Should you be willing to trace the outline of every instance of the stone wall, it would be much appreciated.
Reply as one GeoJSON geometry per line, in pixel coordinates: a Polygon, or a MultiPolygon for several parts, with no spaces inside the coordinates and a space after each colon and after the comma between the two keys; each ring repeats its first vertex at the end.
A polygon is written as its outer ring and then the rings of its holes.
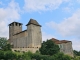
{"type": "Polygon", "coordinates": [[[23,37],[27,37],[27,31],[23,31],[23,32],[16,34],[13,36],[13,39],[18,38],[16,39],[23,37]]]}
{"type": "Polygon", "coordinates": [[[28,35],[28,41],[30,45],[31,43],[30,47],[41,47],[42,37],[41,28],[42,27],[31,24],[30,26],[29,24],[27,29],[28,35]]]}
{"type": "Polygon", "coordinates": [[[14,48],[26,48],[27,46],[27,37],[20,37],[22,38],[13,39],[13,44],[14,48]]]}
{"type": "Polygon", "coordinates": [[[22,52],[24,51],[25,52],[32,51],[30,52],[34,53],[40,49],[38,48],[12,48],[12,51],[16,51],[14,50],[22,52]]]}
{"type": "Polygon", "coordinates": [[[26,48],[27,46],[27,31],[23,31],[25,32],[22,32],[13,36],[13,44],[14,48],[26,48]]]}
{"type": "Polygon", "coordinates": [[[73,51],[72,46],[72,42],[68,42],[66,43],[58,44],[60,48],[60,52],[64,52],[62,53],[69,55],[73,57],[73,51]]]}

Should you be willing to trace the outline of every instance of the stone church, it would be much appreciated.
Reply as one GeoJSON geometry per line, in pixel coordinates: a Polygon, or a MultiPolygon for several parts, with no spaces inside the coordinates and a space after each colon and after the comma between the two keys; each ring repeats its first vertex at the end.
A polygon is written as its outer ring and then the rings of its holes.
{"type": "Polygon", "coordinates": [[[23,31],[22,30],[22,23],[17,22],[13,22],[9,24],[9,41],[12,46],[13,46],[12,50],[15,51],[13,50],[22,51],[28,52],[26,51],[37,52],[35,51],[39,50],[40,46],[41,48],[42,39],[41,26],[36,20],[32,19],[30,19],[30,20],[26,26],[28,27],[26,27],[27,29],[23,31]]]}

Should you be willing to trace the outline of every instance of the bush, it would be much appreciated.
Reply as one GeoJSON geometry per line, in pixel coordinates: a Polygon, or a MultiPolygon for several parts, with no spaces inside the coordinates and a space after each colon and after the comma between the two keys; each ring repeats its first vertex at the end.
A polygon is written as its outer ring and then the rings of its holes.
{"type": "Polygon", "coordinates": [[[4,56],[6,60],[11,59],[16,59],[17,57],[17,55],[11,51],[6,51],[4,56]]]}
{"type": "Polygon", "coordinates": [[[50,57],[50,60],[71,60],[71,57],[67,55],[65,55],[62,53],[58,53],[50,57]]]}
{"type": "Polygon", "coordinates": [[[4,52],[0,50],[0,59],[4,59],[4,52]]]}

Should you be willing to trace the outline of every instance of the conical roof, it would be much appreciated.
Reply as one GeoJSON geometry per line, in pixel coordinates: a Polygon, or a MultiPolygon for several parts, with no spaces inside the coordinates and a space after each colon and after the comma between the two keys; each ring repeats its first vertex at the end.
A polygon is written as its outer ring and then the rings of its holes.
{"type": "Polygon", "coordinates": [[[41,26],[36,20],[32,19],[30,19],[30,20],[26,26],[30,25],[31,24],[36,25],[41,27],[41,26]]]}

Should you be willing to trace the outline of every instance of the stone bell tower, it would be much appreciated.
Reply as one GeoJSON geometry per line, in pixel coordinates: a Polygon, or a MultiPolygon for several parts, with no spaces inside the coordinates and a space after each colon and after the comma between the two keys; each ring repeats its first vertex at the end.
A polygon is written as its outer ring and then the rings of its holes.
{"type": "Polygon", "coordinates": [[[15,22],[11,22],[13,23],[9,24],[9,39],[11,44],[11,40],[13,40],[13,35],[22,31],[22,23],[15,22]]]}
{"type": "Polygon", "coordinates": [[[41,26],[36,20],[32,19],[30,19],[30,20],[26,26],[27,26],[28,38],[27,37],[28,42],[28,45],[26,45],[30,48],[40,48],[41,46],[42,39],[41,26]]]}

